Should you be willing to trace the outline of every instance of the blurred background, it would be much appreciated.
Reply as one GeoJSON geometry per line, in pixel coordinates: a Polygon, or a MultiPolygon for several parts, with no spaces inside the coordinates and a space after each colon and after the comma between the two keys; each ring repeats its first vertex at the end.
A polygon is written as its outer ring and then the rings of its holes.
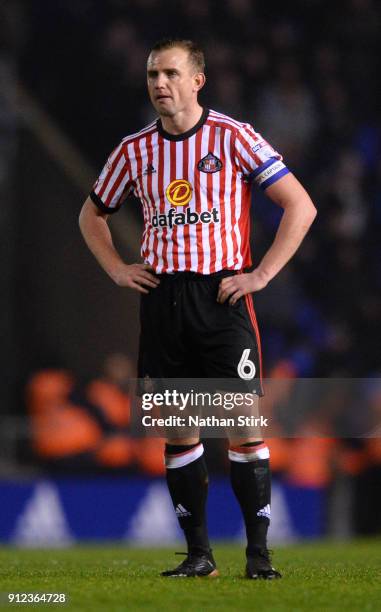
{"type": "MultiPolygon", "coordinates": [[[[87,250],[78,230],[78,213],[109,153],[125,135],[135,132],[154,118],[145,90],[145,63],[151,44],[166,35],[197,39],[206,52],[207,84],[200,99],[204,105],[250,123],[282,153],[288,166],[309,190],[319,215],[296,257],[255,301],[261,331],[266,376],[292,381],[299,377],[366,379],[361,392],[350,396],[347,413],[355,420],[368,413],[379,417],[368,425],[373,431],[381,413],[381,391],[377,379],[381,372],[381,169],[380,4],[374,0],[297,0],[291,3],[257,0],[32,0],[2,0],[0,7],[0,163],[2,248],[2,304],[1,333],[4,362],[1,384],[0,449],[0,540],[26,546],[63,545],[84,539],[120,539],[148,544],[173,541],[179,534],[163,479],[162,442],[157,439],[136,439],[130,425],[131,379],[135,374],[138,333],[138,296],[113,285],[87,250]]],[[[274,477],[272,541],[279,542],[319,536],[344,537],[381,532],[381,438],[335,438],[330,435],[330,406],[319,425],[321,434],[308,439],[309,409],[306,405],[293,431],[270,440],[274,477]]],[[[236,503],[228,489],[226,444],[218,439],[206,442],[208,464],[213,474],[209,510],[219,518],[210,523],[213,538],[242,538],[243,529],[236,503]]],[[[139,260],[140,203],[133,199],[110,221],[117,245],[127,261],[139,260]]],[[[256,264],[272,241],[281,212],[257,190],[253,194],[253,253],[256,264]]]]}

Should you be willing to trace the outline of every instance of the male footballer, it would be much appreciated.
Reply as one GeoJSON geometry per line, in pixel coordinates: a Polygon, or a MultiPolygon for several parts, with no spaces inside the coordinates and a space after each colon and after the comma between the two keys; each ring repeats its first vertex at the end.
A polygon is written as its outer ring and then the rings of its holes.
{"type": "MultiPolygon", "coordinates": [[[[138,371],[139,378],[203,378],[248,380],[258,396],[262,395],[260,341],[251,294],[264,288],[294,255],[315,217],[316,210],[308,194],[282,161],[281,155],[250,125],[201,106],[197,96],[205,83],[203,52],[191,40],[167,39],[156,44],[150,52],[147,63],[148,93],[159,118],[138,132],[125,138],[111,154],[80,214],[80,227],[86,243],[104,270],[118,286],[131,288],[141,293],[141,329],[138,371]],[[263,189],[268,197],[283,209],[283,215],[273,243],[257,267],[249,272],[252,263],[249,244],[251,192],[253,183],[263,189]],[[142,263],[125,263],[115,249],[107,222],[108,216],[118,211],[131,192],[141,200],[144,219],[141,253],[142,263]]],[[[205,512],[208,481],[203,445],[197,435],[182,438],[167,438],[165,448],[167,483],[175,511],[187,542],[187,557],[177,567],[161,574],[170,577],[216,576],[218,572],[209,543],[205,512]]],[[[249,436],[231,439],[229,453],[232,487],[242,511],[247,533],[246,576],[251,579],[275,579],[282,575],[272,567],[267,545],[271,486],[268,448],[262,438],[249,436]]]]}

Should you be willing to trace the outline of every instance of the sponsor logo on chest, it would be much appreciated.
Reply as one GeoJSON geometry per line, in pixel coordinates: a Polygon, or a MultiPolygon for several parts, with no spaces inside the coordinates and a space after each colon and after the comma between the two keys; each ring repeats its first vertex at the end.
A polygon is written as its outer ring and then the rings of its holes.
{"type": "Polygon", "coordinates": [[[219,223],[220,219],[219,210],[214,207],[209,211],[205,211],[201,212],[193,211],[189,208],[186,208],[184,212],[179,212],[175,207],[169,209],[169,211],[165,213],[161,213],[155,212],[152,219],[152,227],[167,227],[171,228],[174,226],[201,224],[219,223]]]}
{"type": "Polygon", "coordinates": [[[216,223],[220,223],[220,213],[218,208],[214,207],[210,210],[206,210],[198,212],[188,207],[193,195],[193,188],[190,182],[184,179],[175,179],[169,184],[165,190],[166,199],[173,206],[163,214],[156,210],[152,218],[152,227],[166,227],[171,228],[175,226],[216,223]]]}
{"type": "Polygon", "coordinates": [[[175,179],[170,183],[166,189],[166,197],[169,202],[174,206],[183,206],[187,205],[190,201],[192,197],[193,191],[193,187],[187,180],[183,179],[175,179]]]}

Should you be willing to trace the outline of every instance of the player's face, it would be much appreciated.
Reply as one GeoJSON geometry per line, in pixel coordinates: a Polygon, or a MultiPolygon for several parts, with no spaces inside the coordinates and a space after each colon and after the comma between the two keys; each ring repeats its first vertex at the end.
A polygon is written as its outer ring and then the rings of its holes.
{"type": "Polygon", "coordinates": [[[204,83],[205,78],[202,73],[196,73],[187,51],[181,48],[173,48],[151,53],[148,59],[147,66],[147,81],[150,98],[153,105],[159,115],[164,116],[171,117],[182,111],[191,109],[192,105],[197,104],[197,93],[204,83]]]}

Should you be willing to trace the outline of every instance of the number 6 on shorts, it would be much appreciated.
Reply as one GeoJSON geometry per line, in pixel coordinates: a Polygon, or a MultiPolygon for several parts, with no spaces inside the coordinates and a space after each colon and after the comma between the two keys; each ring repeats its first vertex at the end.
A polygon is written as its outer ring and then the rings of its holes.
{"type": "Polygon", "coordinates": [[[248,349],[244,349],[241,358],[237,367],[237,371],[240,378],[244,380],[250,380],[255,377],[256,369],[255,364],[249,358],[250,353],[251,349],[247,348],[248,349]]]}

